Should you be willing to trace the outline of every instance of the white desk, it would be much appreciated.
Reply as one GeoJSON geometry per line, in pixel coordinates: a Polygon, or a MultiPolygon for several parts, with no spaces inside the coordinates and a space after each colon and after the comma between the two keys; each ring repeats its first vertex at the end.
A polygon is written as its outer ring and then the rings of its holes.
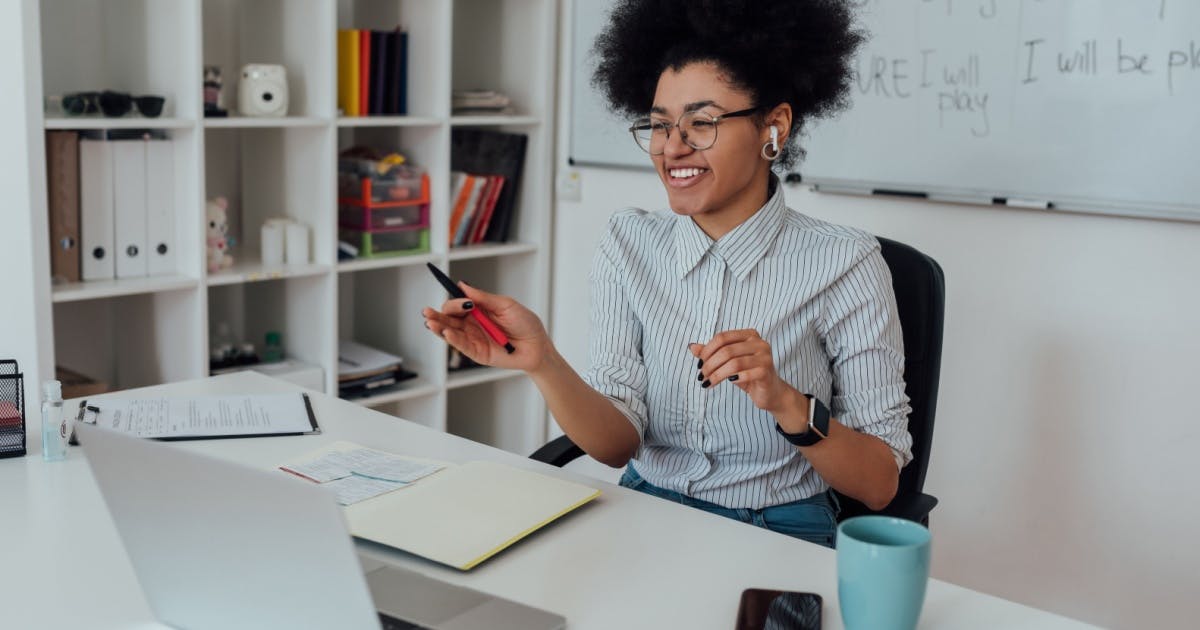
{"type": "MultiPolygon", "coordinates": [[[[360,550],[431,575],[566,615],[569,628],[732,628],[741,590],[753,586],[821,593],[825,601],[824,628],[839,629],[835,554],[831,550],[564,471],[322,395],[311,396],[323,435],[181,442],[179,446],[267,468],[333,440],[348,440],[393,452],[455,461],[494,460],[591,484],[604,492],[597,500],[465,574],[376,544],[360,543],[360,550]]],[[[79,448],[73,447],[66,462],[44,463],[37,454],[0,463],[0,626],[15,628],[96,628],[157,627],[79,448]]],[[[1082,623],[931,579],[920,628],[982,628],[1059,629],[1089,627],[1082,623]]],[[[294,386],[250,372],[152,388],[156,395],[190,395],[294,391],[294,386]]],[[[230,579],[236,579],[237,567],[230,567],[230,579]]]]}

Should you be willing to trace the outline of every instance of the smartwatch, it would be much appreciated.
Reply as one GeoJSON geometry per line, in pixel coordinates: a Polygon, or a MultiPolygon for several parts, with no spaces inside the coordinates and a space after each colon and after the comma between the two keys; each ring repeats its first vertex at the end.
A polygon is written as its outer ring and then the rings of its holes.
{"type": "Polygon", "coordinates": [[[808,399],[810,411],[807,430],[802,433],[787,433],[777,422],[775,429],[791,444],[802,447],[812,446],[828,436],[830,413],[829,408],[817,398],[808,394],[803,395],[808,399]]]}

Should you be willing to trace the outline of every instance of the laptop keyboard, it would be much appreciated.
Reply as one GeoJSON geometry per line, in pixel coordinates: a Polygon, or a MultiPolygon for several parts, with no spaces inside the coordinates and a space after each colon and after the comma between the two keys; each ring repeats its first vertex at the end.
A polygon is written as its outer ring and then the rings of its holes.
{"type": "Polygon", "coordinates": [[[424,626],[421,626],[389,616],[383,613],[378,613],[382,626],[383,630],[432,630],[424,626]]]}

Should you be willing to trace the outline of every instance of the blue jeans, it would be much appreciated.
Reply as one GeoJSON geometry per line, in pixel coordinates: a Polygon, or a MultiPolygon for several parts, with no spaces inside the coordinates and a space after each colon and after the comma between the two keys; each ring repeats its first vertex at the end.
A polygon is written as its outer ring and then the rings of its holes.
{"type": "Polygon", "coordinates": [[[644,480],[630,464],[619,481],[619,485],[651,495],[716,514],[831,548],[835,546],[837,522],[836,517],[838,510],[836,497],[829,491],[799,501],[758,509],[728,508],[655,486],[644,480]]]}

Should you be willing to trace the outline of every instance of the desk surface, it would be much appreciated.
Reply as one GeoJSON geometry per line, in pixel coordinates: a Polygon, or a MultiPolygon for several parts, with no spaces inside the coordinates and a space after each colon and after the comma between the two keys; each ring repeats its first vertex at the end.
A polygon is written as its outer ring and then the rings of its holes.
{"type": "MultiPolygon", "coordinates": [[[[267,468],[333,440],[347,440],[397,453],[456,461],[493,460],[582,482],[602,490],[602,495],[591,504],[521,542],[466,574],[393,550],[360,541],[364,553],[447,580],[566,615],[569,628],[732,628],[741,590],[750,586],[821,593],[825,601],[824,628],[839,629],[835,553],[831,550],[575,474],[319,394],[311,396],[323,435],[181,442],[179,446],[267,468]]],[[[106,628],[157,627],[80,449],[73,447],[66,462],[45,463],[35,455],[0,462],[0,626],[18,628],[106,628]]],[[[1090,627],[1085,624],[932,579],[919,628],[987,628],[1058,629],[1090,627]]],[[[294,386],[250,372],[141,390],[168,396],[294,391],[294,386]]]]}

